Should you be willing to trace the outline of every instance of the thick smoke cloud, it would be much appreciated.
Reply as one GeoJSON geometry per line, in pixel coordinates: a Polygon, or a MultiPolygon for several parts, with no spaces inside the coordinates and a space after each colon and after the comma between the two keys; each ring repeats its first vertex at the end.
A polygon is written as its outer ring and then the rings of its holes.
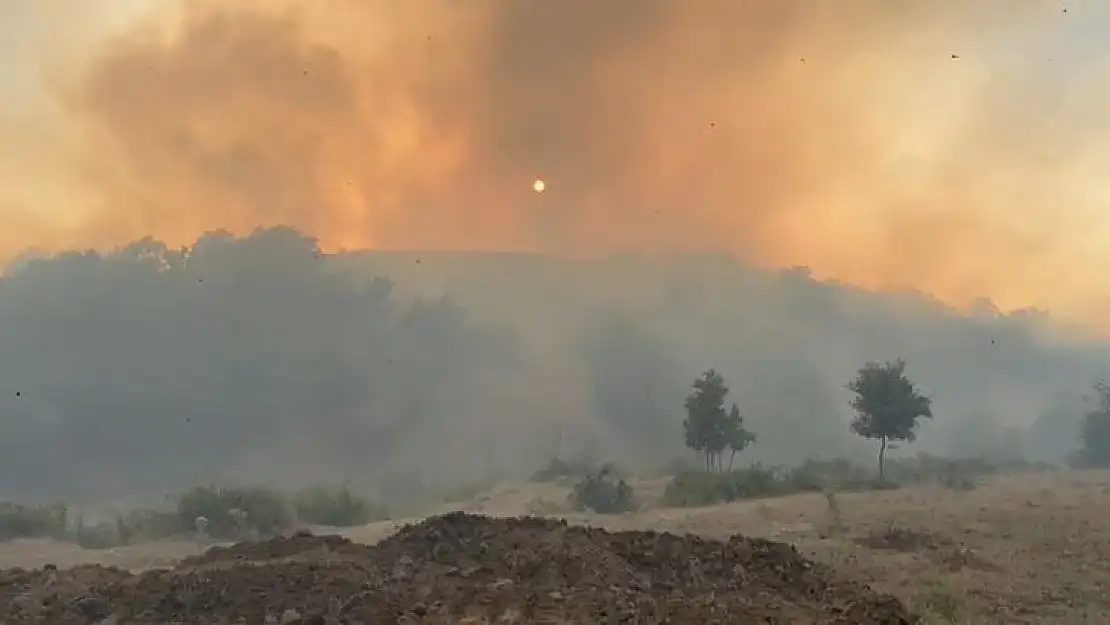
{"type": "Polygon", "coordinates": [[[188,2],[171,5],[96,45],[59,89],[70,119],[79,123],[94,206],[71,234],[74,243],[115,244],[152,233],[177,244],[217,226],[244,233],[259,225],[288,224],[319,235],[325,247],[528,249],[589,255],[621,250],[717,249],[770,266],[806,264],[825,274],[871,286],[913,286],[955,301],[988,294],[1004,305],[1044,304],[1079,315],[1095,314],[1094,280],[1061,283],[1059,274],[1076,263],[1096,261],[1078,221],[1092,203],[1075,192],[1075,165],[1092,146],[1088,121],[1102,107],[1096,86],[1051,70],[1050,38],[1084,11],[1048,2],[748,1],[667,2],[662,0],[560,1],[337,0],[325,4],[188,2]],[[534,178],[547,180],[547,193],[532,192],[534,178]]]}

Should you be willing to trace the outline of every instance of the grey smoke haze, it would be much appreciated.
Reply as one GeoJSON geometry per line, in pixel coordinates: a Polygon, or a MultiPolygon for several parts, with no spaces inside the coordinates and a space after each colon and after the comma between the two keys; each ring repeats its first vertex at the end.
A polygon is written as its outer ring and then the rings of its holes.
{"type": "Polygon", "coordinates": [[[524,477],[551,454],[594,450],[628,465],[653,469],[681,456],[681,405],[690,380],[707,366],[721,369],[759,442],[743,459],[785,462],[844,454],[870,458],[873,448],[849,434],[845,383],[865,359],[908,358],[910,375],[934,398],[936,418],[911,449],[963,454],[994,453],[1020,439],[1032,455],[1057,459],[1071,449],[1076,429],[1050,427],[1074,419],[1085,385],[1110,368],[1110,345],[1085,337],[1066,337],[1038,312],[1002,315],[984,304],[974,316],[961,316],[924,294],[879,294],[811,280],[806,271],[763,272],[722,256],[629,256],[588,262],[521,254],[368,252],[321,257],[313,239],[282,227],[239,238],[212,232],[181,251],[144,239],[104,256],[78,252],[21,261],[0,284],[0,497],[87,498],[158,494],[202,482],[235,481],[295,487],[347,479],[368,490],[401,477],[454,486],[494,477],[524,477]]]}

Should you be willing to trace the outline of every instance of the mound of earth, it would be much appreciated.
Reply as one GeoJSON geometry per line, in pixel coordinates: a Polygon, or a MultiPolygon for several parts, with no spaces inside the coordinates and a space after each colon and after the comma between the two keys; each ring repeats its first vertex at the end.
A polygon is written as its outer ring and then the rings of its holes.
{"type": "Polygon", "coordinates": [[[399,622],[456,623],[467,617],[533,622],[624,623],[794,623],[909,624],[917,621],[895,598],[878,594],[863,585],[840,579],[833,572],[802,557],[790,545],[735,536],[728,543],[655,532],[610,532],[544,519],[497,518],[453,513],[408,526],[375,546],[362,546],[332,537],[301,536],[214,550],[175,569],[134,574],[88,566],[72,571],[8,571],[0,574],[0,617],[6,622],[37,619],[53,623],[152,623],[269,622],[393,624],[399,622]]]}

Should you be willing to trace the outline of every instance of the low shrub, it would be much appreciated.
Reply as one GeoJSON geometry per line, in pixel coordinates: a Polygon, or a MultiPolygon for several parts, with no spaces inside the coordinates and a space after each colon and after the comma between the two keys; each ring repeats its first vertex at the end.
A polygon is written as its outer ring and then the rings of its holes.
{"type": "Polygon", "coordinates": [[[822,460],[812,459],[798,466],[785,469],[785,481],[784,490],[788,492],[809,492],[828,491],[849,492],[895,488],[898,485],[879,478],[876,471],[869,467],[862,467],[845,459],[822,460]]]}
{"type": "Polygon", "coordinates": [[[773,496],[791,492],[788,482],[774,471],[757,465],[750,468],[724,472],[686,471],[675,475],[665,489],[662,498],[664,505],[678,507],[695,507],[730,502],[742,499],[773,496]]]}
{"type": "Polygon", "coordinates": [[[0,503],[0,541],[22,538],[51,538],[71,542],[89,549],[103,549],[131,543],[139,539],[150,540],[180,533],[181,529],[176,514],[150,511],[138,511],[116,517],[114,521],[88,523],[82,515],[72,516],[65,505],[33,506],[11,503],[0,503]]]}
{"type": "Polygon", "coordinates": [[[107,549],[126,543],[130,540],[130,536],[125,537],[121,531],[121,524],[117,522],[103,522],[95,524],[87,524],[82,516],[78,516],[72,529],[70,540],[80,546],[87,549],[107,549]]]}
{"type": "Polygon", "coordinates": [[[897,488],[897,484],[878,479],[874,471],[860,467],[846,460],[810,460],[796,467],[780,468],[769,468],[756,464],[749,468],[725,472],[685,471],[675,475],[664,491],[663,503],[670,506],[683,507],[703,506],[740,500],[780,496],[796,493],[877,490],[897,488]]]}
{"type": "Polygon", "coordinates": [[[225,539],[241,539],[247,529],[254,530],[262,537],[273,536],[293,526],[294,518],[292,507],[278,491],[259,487],[227,488],[214,486],[194,487],[180,497],[176,506],[177,528],[180,532],[192,530],[196,518],[202,516],[208,519],[207,533],[216,538],[225,539]],[[245,524],[241,525],[233,510],[239,510],[245,513],[245,524]]]}
{"type": "Polygon", "coordinates": [[[886,466],[886,475],[889,480],[903,485],[918,484],[937,484],[959,490],[973,489],[978,480],[985,477],[1006,473],[1026,473],[1051,471],[1055,468],[1046,463],[1033,462],[1018,458],[998,460],[980,457],[954,458],[943,457],[923,452],[910,457],[889,459],[886,466]]]}
{"type": "Polygon", "coordinates": [[[0,501],[0,541],[22,538],[51,538],[68,541],[92,549],[107,548],[195,532],[197,517],[205,517],[208,521],[205,533],[218,540],[240,540],[250,536],[271,537],[294,527],[296,519],[313,524],[337,526],[352,526],[390,518],[384,507],[353,493],[347,485],[336,488],[313,488],[302,491],[291,501],[278,491],[259,487],[230,488],[215,486],[195,487],[175,499],[169,510],[136,510],[120,514],[106,521],[92,522],[80,515],[71,515],[65,505],[33,506],[0,501]]]}
{"type": "Polygon", "coordinates": [[[194,527],[191,520],[187,526],[183,526],[177,510],[156,510],[142,509],[128,512],[117,516],[116,521],[118,534],[122,543],[127,544],[138,541],[156,539],[193,531],[194,527]]]}
{"type": "Polygon", "coordinates": [[[383,506],[353,493],[347,484],[331,489],[324,487],[310,488],[300,492],[294,500],[298,519],[303,522],[318,525],[345,527],[360,525],[390,518],[387,511],[383,506]]]}
{"type": "Polygon", "coordinates": [[[43,538],[47,537],[62,538],[67,534],[68,524],[68,514],[66,505],[58,504],[39,506],[29,506],[7,502],[0,502],[0,541],[4,541],[22,538],[43,538]]]}
{"type": "Polygon", "coordinates": [[[972,490],[980,478],[1001,473],[1015,473],[1052,470],[1051,465],[1015,460],[1004,462],[991,461],[981,458],[951,459],[923,453],[913,457],[890,459],[886,462],[885,479],[880,479],[875,468],[861,466],[844,459],[808,461],[796,467],[769,469],[757,464],[748,469],[723,472],[708,472],[700,470],[687,470],[676,473],[665,489],[662,500],[665,505],[680,507],[702,506],[753,498],[768,497],[804,492],[848,492],[892,489],[915,484],[938,484],[957,490],[972,490]]]}
{"type": "Polygon", "coordinates": [[[575,510],[589,510],[601,514],[619,514],[633,510],[635,506],[633,490],[625,481],[615,474],[611,467],[605,465],[595,474],[590,474],[577,483],[569,496],[569,502],[575,510]]]}

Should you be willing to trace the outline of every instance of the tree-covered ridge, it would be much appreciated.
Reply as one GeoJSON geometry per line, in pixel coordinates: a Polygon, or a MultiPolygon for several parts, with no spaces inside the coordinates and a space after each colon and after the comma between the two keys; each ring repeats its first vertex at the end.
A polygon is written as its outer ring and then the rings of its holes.
{"type": "Polygon", "coordinates": [[[105,481],[159,490],[167,481],[185,483],[202,480],[253,455],[287,447],[306,454],[312,446],[336,461],[331,470],[372,468],[386,463],[396,438],[450,412],[450,405],[472,385],[467,368],[494,369],[511,357],[511,342],[496,342],[448,299],[400,301],[387,278],[354,279],[329,267],[314,240],[289,229],[275,227],[239,239],[221,232],[207,234],[185,249],[173,249],[148,238],[107,254],[69,253],[23,263],[0,283],[0,378],[4,418],[0,428],[0,489],[40,492],[79,491],[105,481]]]}
{"type": "Polygon", "coordinates": [[[959,455],[1026,453],[1038,459],[1062,460],[1076,448],[1086,407],[1079,399],[1110,366],[1110,345],[1094,337],[1062,334],[1046,315],[1027,311],[1005,314],[981,303],[972,313],[957,312],[920,293],[876,293],[814,279],[805,270],[761,271],[721,256],[620,257],[588,261],[524,254],[385,252],[322,255],[315,240],[291,229],[274,227],[243,237],[211,232],[181,250],[147,238],[109,253],[75,252],[18,261],[0,284],[0,493],[71,496],[105,488],[158,492],[235,477],[298,486],[387,474],[397,493],[438,478],[472,481],[507,472],[526,476],[536,469],[536,456],[601,449],[620,462],[664,464],[688,454],[677,431],[691,380],[710,367],[728,381],[728,399],[758,441],[733,457],[727,446],[710,463],[799,462],[815,456],[874,458],[875,448],[852,432],[849,381],[863,362],[906,359],[936,418],[919,424],[913,449],[959,455]]]}

